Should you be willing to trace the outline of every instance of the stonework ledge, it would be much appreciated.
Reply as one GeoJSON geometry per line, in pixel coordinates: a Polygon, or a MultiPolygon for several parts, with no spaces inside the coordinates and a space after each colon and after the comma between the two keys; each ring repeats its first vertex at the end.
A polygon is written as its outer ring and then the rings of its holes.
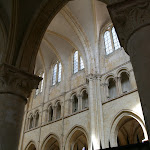
{"type": "Polygon", "coordinates": [[[126,0],[126,1],[110,5],[108,7],[109,12],[112,20],[114,24],[116,30],[118,34],[120,42],[122,46],[127,52],[127,47],[128,41],[130,38],[136,31],[145,26],[150,25],[150,0],[126,0]]]}
{"type": "Polygon", "coordinates": [[[13,66],[6,64],[0,64],[0,95],[1,93],[5,93],[14,94],[20,96],[26,100],[30,95],[32,91],[32,89],[37,89],[39,82],[43,79],[39,77],[28,73],[17,68],[13,66]]]}

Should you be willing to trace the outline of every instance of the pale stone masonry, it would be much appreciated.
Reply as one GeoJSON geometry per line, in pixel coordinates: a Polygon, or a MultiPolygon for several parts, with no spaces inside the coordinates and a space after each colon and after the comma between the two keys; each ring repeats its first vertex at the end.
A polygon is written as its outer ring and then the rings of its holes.
{"type": "MultiPolygon", "coordinates": [[[[36,59],[35,74],[44,73],[43,83],[41,83],[39,87],[43,89],[38,94],[35,89],[31,94],[28,105],[26,105],[19,148],[21,150],[64,150],[87,149],[91,150],[92,146],[96,149],[109,147],[109,142],[113,148],[114,147],[119,145],[124,145],[128,144],[127,137],[130,143],[137,143],[137,135],[140,141],[148,139],[145,123],[132,66],[128,55],[121,46],[117,50],[113,49],[113,52],[107,55],[106,52],[104,34],[109,27],[113,27],[105,4],[97,1],[83,0],[82,2],[78,0],[69,2],[55,17],[49,26],[44,36],[36,59]],[[83,60],[84,65],[84,69],[78,69],[78,72],[74,74],[73,69],[74,65],[73,56],[76,50],[78,51],[83,60]],[[54,66],[58,60],[62,66],[61,75],[61,81],[53,85],[54,66]],[[84,100],[84,91],[86,91],[88,97],[84,100]],[[77,101],[73,99],[75,94],[77,101]]],[[[56,72],[57,79],[60,71],[56,71],[56,72]]],[[[112,36],[110,41],[114,42],[112,36]]],[[[80,65],[78,61],[78,68],[80,65]]]]}

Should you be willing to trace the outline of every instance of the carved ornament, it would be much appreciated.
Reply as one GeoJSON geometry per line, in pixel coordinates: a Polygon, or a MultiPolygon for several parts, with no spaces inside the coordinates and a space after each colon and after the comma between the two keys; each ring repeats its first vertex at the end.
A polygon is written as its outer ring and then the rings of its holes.
{"type": "Polygon", "coordinates": [[[126,1],[118,3],[113,5],[109,5],[108,8],[111,18],[113,22],[121,44],[125,49],[126,51],[127,49],[128,40],[130,39],[130,38],[136,31],[145,26],[150,25],[150,0],[126,0],[126,1]]]}
{"type": "Polygon", "coordinates": [[[13,66],[5,64],[1,64],[0,67],[0,93],[5,93],[14,94],[22,97],[26,100],[30,95],[32,91],[32,89],[34,89],[38,88],[38,83],[43,79],[39,77],[28,73],[19,69],[18,69],[13,66]]]}

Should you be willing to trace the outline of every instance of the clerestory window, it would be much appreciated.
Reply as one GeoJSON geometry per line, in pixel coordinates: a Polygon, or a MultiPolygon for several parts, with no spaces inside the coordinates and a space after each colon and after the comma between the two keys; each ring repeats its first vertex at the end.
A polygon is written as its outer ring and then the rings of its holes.
{"type": "Polygon", "coordinates": [[[35,94],[37,95],[41,93],[42,93],[43,89],[44,81],[44,73],[42,71],[39,75],[39,77],[42,77],[42,79],[40,83],[39,82],[38,90],[37,88],[35,94]]]}
{"type": "Polygon", "coordinates": [[[83,60],[78,51],[75,51],[73,57],[73,72],[74,74],[78,72],[80,70],[84,69],[85,67],[84,68],[84,64],[83,60]]]}
{"type": "Polygon", "coordinates": [[[60,82],[61,82],[62,68],[62,66],[60,62],[58,61],[57,61],[53,68],[53,74],[52,85],[54,85],[60,82]]]}
{"type": "Polygon", "coordinates": [[[114,27],[113,26],[109,26],[105,32],[104,35],[104,41],[105,45],[106,55],[107,55],[120,48],[121,47],[119,41],[118,36],[117,38],[117,34],[114,27]]]}

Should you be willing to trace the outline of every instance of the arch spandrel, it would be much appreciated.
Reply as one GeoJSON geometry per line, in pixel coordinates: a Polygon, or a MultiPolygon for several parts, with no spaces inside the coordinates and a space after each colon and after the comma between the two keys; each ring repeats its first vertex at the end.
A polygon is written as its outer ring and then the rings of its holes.
{"type": "Polygon", "coordinates": [[[69,0],[56,0],[54,1],[47,1],[41,6],[43,6],[39,12],[33,20],[28,29],[25,36],[21,46],[17,60],[16,66],[22,69],[31,73],[33,73],[34,68],[36,59],[36,57],[41,41],[48,26],[54,17],[57,13],[68,1],[69,0]]]}

